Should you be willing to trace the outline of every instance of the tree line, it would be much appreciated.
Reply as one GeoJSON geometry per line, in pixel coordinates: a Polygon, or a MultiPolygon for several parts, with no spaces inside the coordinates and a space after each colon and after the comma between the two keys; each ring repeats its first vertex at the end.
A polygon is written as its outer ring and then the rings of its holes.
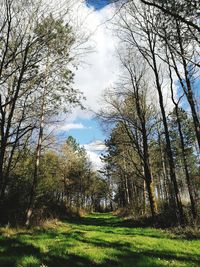
{"type": "Polygon", "coordinates": [[[131,0],[123,3],[115,17],[113,24],[115,34],[118,38],[119,42],[118,54],[121,66],[121,76],[115,86],[106,90],[103,97],[105,107],[99,112],[98,116],[105,125],[109,125],[110,137],[106,140],[107,152],[103,157],[108,182],[114,190],[111,200],[117,202],[117,207],[125,209],[136,215],[146,216],[150,214],[153,218],[158,220],[158,214],[165,214],[164,221],[169,224],[178,223],[183,224],[188,221],[192,222],[198,220],[199,202],[199,166],[200,132],[199,109],[199,42],[200,38],[199,23],[199,1],[137,1],[131,0]]]}
{"type": "MultiPolygon", "coordinates": [[[[32,217],[36,217],[37,212],[42,212],[53,204],[56,198],[60,204],[66,191],[62,188],[68,188],[64,177],[68,174],[63,168],[64,163],[60,163],[62,156],[50,151],[52,141],[51,128],[59,115],[67,114],[76,106],[82,107],[83,94],[74,88],[72,67],[74,63],[74,55],[79,52],[79,45],[84,43],[84,39],[79,40],[70,16],[72,1],[67,1],[64,10],[60,11],[56,8],[51,8],[49,4],[42,0],[32,1],[23,1],[3,0],[0,4],[1,17],[0,22],[0,215],[0,221],[4,223],[13,222],[22,222],[29,226],[32,217]],[[57,172],[64,172],[58,179],[57,172]],[[56,166],[58,160],[61,167],[56,166]],[[73,52],[75,46],[77,50],[73,52]]],[[[83,152],[80,156],[86,166],[86,157],[83,152]]],[[[77,167],[81,177],[83,167],[77,167]]],[[[75,190],[71,184],[71,194],[75,190]]],[[[96,176],[91,173],[91,177],[96,176]]]]}
{"type": "Polygon", "coordinates": [[[73,137],[69,136],[64,143],[55,149],[46,148],[41,152],[38,178],[33,197],[33,203],[32,212],[27,225],[27,210],[30,204],[30,193],[32,189],[34,176],[36,151],[34,146],[26,147],[26,152],[20,159],[16,165],[15,169],[11,174],[10,179],[5,196],[1,213],[1,223],[14,225],[19,224],[28,226],[41,224],[47,219],[79,216],[85,211],[89,212],[101,210],[101,200],[106,196],[107,184],[98,173],[94,170],[88,157],[85,149],[77,143],[73,137]]]}

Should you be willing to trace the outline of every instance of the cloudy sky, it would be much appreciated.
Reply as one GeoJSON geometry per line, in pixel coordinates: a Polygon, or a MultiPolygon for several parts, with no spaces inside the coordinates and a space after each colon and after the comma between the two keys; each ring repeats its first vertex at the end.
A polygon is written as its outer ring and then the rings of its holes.
{"type": "Polygon", "coordinates": [[[99,156],[105,148],[103,142],[106,137],[97,121],[93,118],[94,116],[93,112],[97,111],[100,106],[100,99],[104,89],[111,86],[116,79],[117,73],[119,73],[119,68],[117,60],[114,54],[115,52],[116,41],[112,35],[112,33],[108,28],[107,22],[113,16],[115,9],[113,5],[108,5],[109,0],[86,0],[84,5],[78,11],[80,16],[84,17],[84,26],[88,31],[93,33],[90,39],[90,41],[94,48],[94,52],[84,55],[84,62],[75,73],[75,87],[79,89],[84,93],[86,100],[84,104],[87,109],[84,111],[77,109],[73,111],[71,115],[67,116],[57,130],[59,138],[64,140],[70,135],[76,138],[77,142],[85,146],[89,156],[93,163],[97,168],[101,168],[101,162],[99,156]]]}
{"type": "MultiPolygon", "coordinates": [[[[98,111],[102,105],[101,101],[101,97],[104,90],[112,86],[116,82],[120,72],[120,65],[116,56],[117,40],[114,36],[111,27],[110,21],[116,13],[116,4],[110,4],[110,0],[79,0],[74,12],[75,17],[80,17],[80,19],[83,31],[90,32],[92,34],[87,45],[91,45],[94,47],[93,52],[86,54],[83,57],[84,63],[79,66],[78,70],[75,70],[75,87],[82,91],[87,100],[83,103],[87,110],[83,111],[79,109],[73,110],[72,114],[66,116],[62,123],[56,130],[60,142],[64,141],[70,135],[74,137],[77,141],[77,142],[85,147],[91,160],[96,168],[101,168],[102,164],[99,157],[106,147],[103,144],[107,136],[106,136],[98,122],[94,117],[94,112],[98,111]]],[[[166,86],[163,91],[166,109],[169,113],[173,106],[169,93],[170,89],[166,86]]],[[[154,103],[155,101],[155,93],[151,93],[149,96],[154,103]]]]}

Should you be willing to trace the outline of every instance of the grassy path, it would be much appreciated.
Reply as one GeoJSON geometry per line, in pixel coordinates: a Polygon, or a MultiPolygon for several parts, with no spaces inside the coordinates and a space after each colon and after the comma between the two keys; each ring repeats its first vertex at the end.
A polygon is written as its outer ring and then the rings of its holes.
{"type": "Polygon", "coordinates": [[[0,267],[37,267],[41,266],[46,267],[106,267],[110,266],[115,267],[141,267],[174,266],[187,267],[200,266],[200,240],[184,240],[174,236],[171,236],[165,232],[150,228],[132,228],[125,225],[122,220],[109,214],[93,214],[76,221],[70,222],[60,222],[55,225],[50,225],[42,229],[40,228],[32,230],[22,230],[0,229],[1,234],[0,239],[0,267]]]}

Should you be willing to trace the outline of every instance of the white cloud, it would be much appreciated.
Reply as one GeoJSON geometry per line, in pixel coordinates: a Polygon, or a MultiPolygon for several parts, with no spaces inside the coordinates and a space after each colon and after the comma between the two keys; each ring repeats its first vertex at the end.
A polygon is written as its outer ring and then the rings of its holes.
{"type": "Polygon", "coordinates": [[[100,156],[103,151],[105,151],[106,148],[104,142],[101,141],[101,140],[97,140],[87,144],[83,145],[87,152],[88,157],[91,162],[94,169],[97,170],[102,169],[104,165],[105,164],[101,161],[100,156]]]}
{"type": "MultiPolygon", "coordinates": [[[[79,118],[90,119],[94,114],[90,111],[95,111],[99,110],[101,104],[100,99],[104,89],[113,85],[119,73],[120,67],[115,54],[117,41],[112,32],[107,27],[106,22],[110,20],[115,12],[115,8],[111,5],[109,5],[99,11],[95,11],[84,6],[79,6],[79,14],[84,20],[84,29],[93,33],[89,42],[94,46],[94,52],[90,53],[84,55],[84,62],[75,73],[75,87],[84,93],[86,98],[85,105],[88,110],[84,111],[77,109],[74,110],[67,120],[69,124],[79,118]]],[[[102,169],[104,165],[100,158],[101,152],[105,151],[105,146],[103,142],[99,140],[84,145],[92,165],[95,170],[102,169]]]]}
{"type": "Polygon", "coordinates": [[[106,148],[106,147],[103,141],[99,140],[97,140],[88,144],[84,145],[85,149],[90,151],[103,152],[106,148]]]}
{"type": "Polygon", "coordinates": [[[81,123],[68,123],[63,125],[62,125],[55,130],[60,131],[68,131],[74,129],[86,129],[88,128],[81,123]]]}
{"type": "MultiPolygon", "coordinates": [[[[83,92],[86,97],[86,107],[91,110],[96,111],[100,108],[100,98],[104,89],[112,85],[116,79],[117,75],[119,72],[119,66],[118,61],[115,55],[116,40],[113,35],[111,31],[107,28],[106,23],[113,15],[115,8],[111,5],[109,5],[99,11],[93,11],[85,6],[78,10],[83,17],[87,14],[86,18],[84,22],[84,28],[93,33],[91,37],[90,42],[94,47],[94,52],[90,53],[84,55],[84,64],[80,66],[78,70],[75,74],[75,87],[79,89],[83,92]]],[[[78,116],[85,116],[84,112],[79,112],[78,116]]]]}
{"type": "Polygon", "coordinates": [[[88,157],[92,164],[93,169],[96,170],[101,170],[103,168],[103,164],[104,165],[99,156],[97,153],[91,151],[87,151],[87,153],[88,157]]]}
{"type": "MultiPolygon", "coordinates": [[[[110,20],[116,11],[116,6],[111,4],[98,11],[91,10],[84,5],[79,8],[79,15],[84,18],[84,28],[93,33],[90,40],[91,44],[95,45],[95,51],[84,55],[84,63],[75,73],[75,87],[81,90],[86,97],[85,105],[87,109],[85,112],[78,109],[74,110],[70,118],[73,121],[78,118],[90,118],[93,114],[91,111],[97,112],[103,105],[101,98],[102,94],[105,89],[111,87],[115,84],[121,72],[121,67],[116,52],[116,48],[118,47],[119,41],[112,31],[107,26],[111,27],[110,20]]],[[[167,112],[173,108],[173,103],[172,105],[170,90],[166,86],[163,88],[164,102],[167,112]]],[[[152,98],[153,103],[158,103],[158,96],[154,89],[154,93],[149,93],[149,97],[152,98]]],[[[155,88],[154,83],[151,88],[155,88]]]]}

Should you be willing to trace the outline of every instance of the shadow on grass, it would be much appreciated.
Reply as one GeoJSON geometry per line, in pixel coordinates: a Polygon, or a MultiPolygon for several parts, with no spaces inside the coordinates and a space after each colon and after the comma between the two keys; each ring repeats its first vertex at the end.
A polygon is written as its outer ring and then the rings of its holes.
{"type": "MultiPolygon", "coordinates": [[[[73,219],[69,221],[76,224],[78,224],[92,226],[102,226],[107,227],[105,226],[114,227],[126,227],[126,222],[122,219],[116,216],[112,216],[111,214],[106,214],[102,213],[100,214],[93,214],[93,215],[88,217],[88,216],[80,218],[73,218],[73,219]]],[[[128,228],[128,223],[127,226],[128,228]]]]}
{"type": "MultiPolygon", "coordinates": [[[[115,254],[116,260],[111,260],[107,259],[100,263],[96,263],[85,257],[68,253],[62,253],[64,248],[62,247],[59,254],[57,250],[52,250],[47,253],[43,253],[37,248],[32,245],[27,244],[16,239],[2,240],[0,242],[0,247],[4,247],[4,251],[0,253],[0,267],[15,267],[17,266],[38,267],[42,265],[50,267],[96,267],[107,267],[111,266],[122,267],[122,266],[131,267],[143,266],[144,267],[160,267],[164,265],[155,261],[155,257],[156,258],[172,261],[176,260],[189,264],[185,266],[199,266],[199,260],[191,258],[191,255],[184,254],[178,257],[170,252],[165,251],[163,252],[148,251],[134,252],[130,250],[130,244],[125,242],[121,243],[111,242],[107,242],[103,240],[99,239],[95,239],[89,240],[82,237],[79,241],[92,245],[96,247],[111,248],[115,248],[115,254]],[[27,258],[33,256],[37,261],[37,263],[31,262],[23,264],[23,259],[27,258]]],[[[65,244],[63,242],[63,247],[65,244]]]]}
{"type": "MultiPolygon", "coordinates": [[[[27,244],[18,240],[14,238],[15,239],[0,240],[0,247],[3,247],[4,249],[0,254],[0,267],[15,267],[17,266],[38,267],[42,265],[50,267],[67,267],[65,266],[73,267],[78,267],[85,266],[83,267],[89,266],[87,267],[101,266],[94,263],[87,259],[87,258],[76,255],[71,254],[61,255],[55,255],[54,251],[51,251],[47,253],[42,253],[39,249],[32,245],[27,244]],[[29,258],[29,257],[33,257],[32,261],[27,262],[24,260],[29,258]]],[[[55,249],[55,252],[59,252],[56,249],[55,249]]]]}
{"type": "Polygon", "coordinates": [[[148,227],[152,227],[154,226],[154,222],[153,222],[151,217],[147,218],[144,218],[146,219],[142,221],[138,221],[131,219],[126,219],[116,216],[114,216],[110,213],[105,213],[95,214],[94,212],[94,214],[90,216],[86,216],[81,218],[74,218],[70,219],[70,222],[83,225],[98,226],[102,226],[106,227],[106,226],[115,228],[116,227],[136,228],[137,227],[144,228],[148,227]]]}
{"type": "MultiPolygon", "coordinates": [[[[103,212],[102,214],[97,214],[90,217],[76,218],[71,219],[73,220],[67,221],[66,222],[66,223],[76,225],[76,228],[79,228],[80,230],[84,229],[86,231],[93,231],[105,233],[110,234],[117,234],[129,236],[136,236],[138,235],[147,237],[164,238],[172,238],[167,232],[157,231],[158,230],[152,228],[148,228],[142,225],[138,228],[133,224],[133,221],[129,220],[123,220],[123,219],[119,217],[106,214],[104,216],[103,212]]],[[[178,239],[180,238],[174,236],[173,239],[178,239]]]]}
{"type": "MultiPolygon", "coordinates": [[[[162,251],[157,251],[153,250],[152,252],[151,248],[146,249],[144,248],[139,252],[133,252],[133,249],[137,251],[137,247],[132,244],[130,249],[130,242],[123,241],[115,242],[110,241],[110,242],[104,240],[99,238],[88,239],[84,237],[84,238],[78,237],[81,242],[93,245],[96,247],[111,248],[115,248],[116,252],[124,258],[124,257],[129,258],[136,259],[134,258],[140,259],[140,257],[142,257],[144,261],[144,256],[146,257],[157,258],[161,259],[175,261],[173,260],[179,261],[183,261],[187,263],[187,262],[191,264],[198,264],[194,266],[200,266],[200,258],[197,258],[197,255],[191,255],[190,253],[184,252],[180,255],[176,255],[176,252],[174,253],[171,251],[166,250],[162,251]]],[[[119,256],[119,260],[120,262],[120,258],[119,256]]]]}
{"type": "Polygon", "coordinates": [[[93,230],[106,233],[117,234],[132,236],[138,235],[142,236],[159,238],[163,239],[164,238],[169,238],[175,240],[183,240],[181,239],[190,240],[199,240],[199,232],[197,235],[179,234],[173,234],[165,230],[169,227],[155,227],[152,221],[152,218],[147,218],[141,222],[135,221],[132,219],[128,219],[124,220],[124,219],[117,216],[114,216],[108,213],[103,213],[99,214],[95,214],[91,216],[80,218],[74,218],[70,221],[66,220],[67,223],[71,224],[75,224],[80,226],[80,230],[83,226],[91,226],[86,231],[93,231],[93,230]]]}
{"type": "MultiPolygon", "coordinates": [[[[42,266],[55,267],[108,267],[112,266],[121,267],[163,267],[162,259],[170,262],[175,261],[186,264],[183,266],[200,266],[196,255],[191,255],[185,251],[181,255],[177,255],[171,251],[164,249],[162,251],[151,248],[141,247],[139,252],[137,247],[134,244],[126,241],[127,240],[111,241],[104,240],[102,236],[88,238],[84,233],[87,231],[92,231],[106,233],[118,234],[115,230],[116,227],[127,227],[119,218],[103,214],[98,216],[99,215],[94,215],[77,220],[70,221],[72,228],[67,231],[64,227],[60,232],[55,229],[42,229],[34,231],[34,233],[27,232],[19,233],[11,237],[0,237],[0,267],[38,267],[42,266]],[[96,251],[104,250],[105,255],[99,262],[95,262],[85,251],[85,247],[96,248],[96,251]],[[45,252],[31,242],[41,240],[44,242],[46,240],[48,249],[45,252]],[[83,255],[76,255],[75,252],[70,252],[70,247],[82,246],[84,251],[83,255]],[[54,241],[59,237],[59,242],[54,241]],[[52,243],[48,245],[50,239],[52,243]],[[111,254],[109,249],[112,249],[111,254]],[[105,254],[109,251],[107,255],[105,254]]],[[[129,233],[127,229],[120,228],[119,233],[123,235],[143,235],[148,237],[154,234],[148,231],[144,233],[140,230],[135,229],[135,232],[129,233]]],[[[166,266],[180,266],[178,265],[169,265],[166,266]]],[[[156,234],[155,238],[160,238],[156,234]]]]}

